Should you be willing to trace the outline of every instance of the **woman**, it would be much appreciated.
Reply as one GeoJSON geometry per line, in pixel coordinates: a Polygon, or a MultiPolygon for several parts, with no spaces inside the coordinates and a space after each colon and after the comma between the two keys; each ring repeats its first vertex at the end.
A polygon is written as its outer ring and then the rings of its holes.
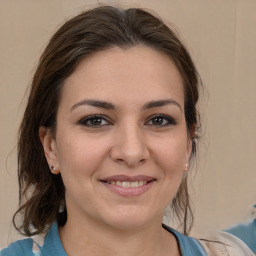
{"type": "Polygon", "coordinates": [[[228,233],[213,241],[193,239],[187,236],[193,220],[187,186],[187,173],[196,152],[196,144],[198,136],[199,119],[196,107],[199,95],[199,76],[189,54],[177,37],[161,20],[140,9],[121,10],[113,7],[105,6],[82,13],[64,24],[51,39],[41,58],[32,83],[30,94],[20,130],[18,149],[20,197],[20,207],[14,218],[15,227],[26,236],[37,236],[14,243],[2,251],[1,255],[142,255],[228,255],[254,255],[245,247],[234,243],[241,243],[228,233]],[[174,217],[178,219],[182,227],[182,234],[162,224],[163,212],[170,202],[174,217]],[[22,215],[22,224],[17,226],[15,219],[17,215],[22,215]]]}

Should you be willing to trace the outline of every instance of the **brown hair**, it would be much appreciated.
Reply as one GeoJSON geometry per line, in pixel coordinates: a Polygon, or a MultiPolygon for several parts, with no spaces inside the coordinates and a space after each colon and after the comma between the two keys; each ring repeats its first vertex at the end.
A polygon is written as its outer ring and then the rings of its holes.
{"type": "MultiPolygon", "coordinates": [[[[29,236],[47,231],[54,220],[58,221],[59,225],[65,225],[67,214],[65,207],[65,189],[60,175],[52,175],[49,169],[39,137],[39,126],[49,127],[54,133],[56,125],[56,115],[62,87],[65,81],[85,57],[99,51],[116,46],[123,48],[132,47],[138,45],[146,45],[164,53],[172,59],[183,77],[185,96],[185,115],[188,132],[193,131],[198,125],[198,116],[196,108],[198,97],[199,76],[188,52],[172,30],[166,26],[162,20],[142,9],[120,9],[109,6],[102,6],[82,13],[66,22],[52,37],[41,57],[33,79],[26,109],[19,130],[18,153],[18,171],[20,207],[13,217],[14,226],[23,234],[29,236]],[[19,213],[22,217],[22,225],[17,225],[15,219],[19,213]],[[64,211],[60,212],[59,208],[64,205],[64,211]]],[[[172,203],[171,208],[183,227],[183,233],[187,234],[191,227],[193,219],[187,185],[187,177],[185,177],[172,203]]],[[[196,141],[198,137],[195,132],[193,136],[191,159],[196,152],[196,141]]]]}

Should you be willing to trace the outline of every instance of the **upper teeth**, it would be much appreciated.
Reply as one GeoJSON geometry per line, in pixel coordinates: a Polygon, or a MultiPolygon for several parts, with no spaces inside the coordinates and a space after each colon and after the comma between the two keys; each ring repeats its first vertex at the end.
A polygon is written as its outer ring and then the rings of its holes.
{"type": "Polygon", "coordinates": [[[135,181],[131,182],[127,181],[108,181],[107,183],[119,186],[126,187],[137,187],[145,185],[148,182],[146,181],[135,181]]]}

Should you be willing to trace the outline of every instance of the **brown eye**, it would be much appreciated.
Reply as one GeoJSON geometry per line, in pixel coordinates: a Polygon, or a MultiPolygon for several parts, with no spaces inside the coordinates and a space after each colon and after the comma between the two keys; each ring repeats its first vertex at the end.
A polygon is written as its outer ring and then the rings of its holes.
{"type": "Polygon", "coordinates": [[[156,114],[158,115],[155,115],[148,120],[146,124],[148,125],[157,126],[161,126],[159,127],[163,126],[172,125],[176,125],[176,121],[171,117],[166,115],[160,114],[156,114]]]}
{"type": "Polygon", "coordinates": [[[103,118],[95,118],[88,120],[88,123],[91,125],[102,125],[103,120],[101,119],[103,118]]]}
{"type": "Polygon", "coordinates": [[[79,121],[79,124],[89,127],[101,127],[106,125],[110,125],[110,123],[104,116],[94,115],[93,116],[89,116],[84,118],[79,121]]]}
{"type": "Polygon", "coordinates": [[[155,125],[163,125],[165,120],[164,119],[163,117],[154,117],[156,118],[152,119],[152,124],[155,125]]]}

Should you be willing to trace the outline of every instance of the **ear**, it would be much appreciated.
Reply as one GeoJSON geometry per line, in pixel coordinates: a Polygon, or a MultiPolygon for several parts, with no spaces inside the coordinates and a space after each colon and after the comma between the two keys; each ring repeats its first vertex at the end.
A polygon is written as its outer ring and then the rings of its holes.
{"type": "Polygon", "coordinates": [[[189,138],[188,137],[187,147],[185,161],[185,167],[184,171],[187,172],[189,170],[190,164],[190,157],[192,149],[192,140],[189,138]]]}
{"type": "Polygon", "coordinates": [[[192,151],[192,147],[193,141],[195,130],[195,123],[188,132],[187,147],[186,153],[185,166],[185,171],[186,173],[189,169],[190,165],[190,158],[192,151]]]}
{"type": "Polygon", "coordinates": [[[53,174],[59,174],[60,172],[58,157],[56,142],[57,141],[53,138],[52,133],[49,128],[47,128],[43,126],[42,125],[39,129],[39,137],[41,142],[44,149],[45,156],[47,160],[49,167],[49,168],[53,174]]]}

